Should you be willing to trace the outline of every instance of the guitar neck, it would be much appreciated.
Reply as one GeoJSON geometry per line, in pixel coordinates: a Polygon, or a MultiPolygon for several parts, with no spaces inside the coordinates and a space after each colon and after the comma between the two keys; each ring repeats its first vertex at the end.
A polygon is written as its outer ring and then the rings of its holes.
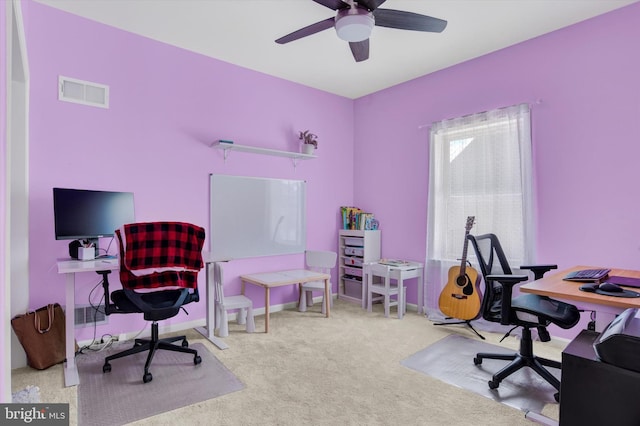
{"type": "Polygon", "coordinates": [[[460,268],[460,276],[465,276],[466,274],[467,255],[468,245],[468,238],[470,231],[473,226],[475,220],[475,216],[468,216],[465,228],[465,233],[464,237],[463,250],[460,268]]]}
{"type": "Polygon", "coordinates": [[[468,229],[465,233],[465,237],[463,246],[463,250],[460,268],[460,275],[464,276],[466,273],[466,266],[467,262],[466,261],[467,257],[468,245],[468,241],[467,237],[469,233],[468,229]]]}

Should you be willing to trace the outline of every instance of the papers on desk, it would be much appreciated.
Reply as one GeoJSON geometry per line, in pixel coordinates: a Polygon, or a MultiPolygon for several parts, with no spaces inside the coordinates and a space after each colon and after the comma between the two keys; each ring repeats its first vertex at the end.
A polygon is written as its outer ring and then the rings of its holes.
{"type": "Polygon", "coordinates": [[[410,265],[410,262],[402,260],[394,259],[381,259],[377,262],[384,265],[395,266],[406,266],[410,265]]]}

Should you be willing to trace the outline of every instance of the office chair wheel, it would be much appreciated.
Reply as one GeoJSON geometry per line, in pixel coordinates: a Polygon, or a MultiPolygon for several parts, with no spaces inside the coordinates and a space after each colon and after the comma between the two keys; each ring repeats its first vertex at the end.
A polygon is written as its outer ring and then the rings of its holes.
{"type": "Polygon", "coordinates": [[[197,365],[201,363],[202,361],[201,357],[198,355],[197,354],[194,358],[194,365],[197,365]]]}
{"type": "Polygon", "coordinates": [[[145,373],[143,377],[143,383],[147,383],[151,381],[152,381],[153,378],[151,373],[145,373]]]}
{"type": "Polygon", "coordinates": [[[107,363],[106,362],[103,366],[103,373],[106,373],[111,371],[111,364],[107,363]]]}
{"type": "Polygon", "coordinates": [[[473,361],[475,365],[479,365],[482,364],[482,358],[476,357],[474,357],[473,361]]]}
{"type": "Polygon", "coordinates": [[[188,347],[189,345],[188,341],[185,339],[183,340],[182,341],[181,346],[184,347],[188,347]]]}
{"type": "Polygon", "coordinates": [[[492,380],[488,381],[488,383],[489,389],[497,389],[499,386],[500,382],[492,380]]]}
{"type": "Polygon", "coordinates": [[[554,397],[555,401],[559,403],[560,401],[560,396],[559,392],[556,392],[554,395],[554,397]]]}

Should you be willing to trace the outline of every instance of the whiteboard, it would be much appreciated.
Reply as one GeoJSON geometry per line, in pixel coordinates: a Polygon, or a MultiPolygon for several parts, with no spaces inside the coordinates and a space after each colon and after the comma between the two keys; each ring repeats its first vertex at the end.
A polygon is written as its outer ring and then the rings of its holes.
{"type": "Polygon", "coordinates": [[[291,180],[223,175],[211,174],[210,179],[210,248],[213,260],[222,260],[288,254],[303,253],[306,247],[306,182],[298,180],[291,180]]]}

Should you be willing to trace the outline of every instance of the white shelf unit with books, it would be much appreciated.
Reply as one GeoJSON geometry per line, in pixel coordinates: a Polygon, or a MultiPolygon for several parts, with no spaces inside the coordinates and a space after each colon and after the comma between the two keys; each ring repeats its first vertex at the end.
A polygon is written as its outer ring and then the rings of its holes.
{"type": "Polygon", "coordinates": [[[339,252],[338,275],[338,297],[354,303],[362,303],[362,290],[363,264],[379,260],[381,256],[381,230],[340,230],[338,241],[339,252]]]}

